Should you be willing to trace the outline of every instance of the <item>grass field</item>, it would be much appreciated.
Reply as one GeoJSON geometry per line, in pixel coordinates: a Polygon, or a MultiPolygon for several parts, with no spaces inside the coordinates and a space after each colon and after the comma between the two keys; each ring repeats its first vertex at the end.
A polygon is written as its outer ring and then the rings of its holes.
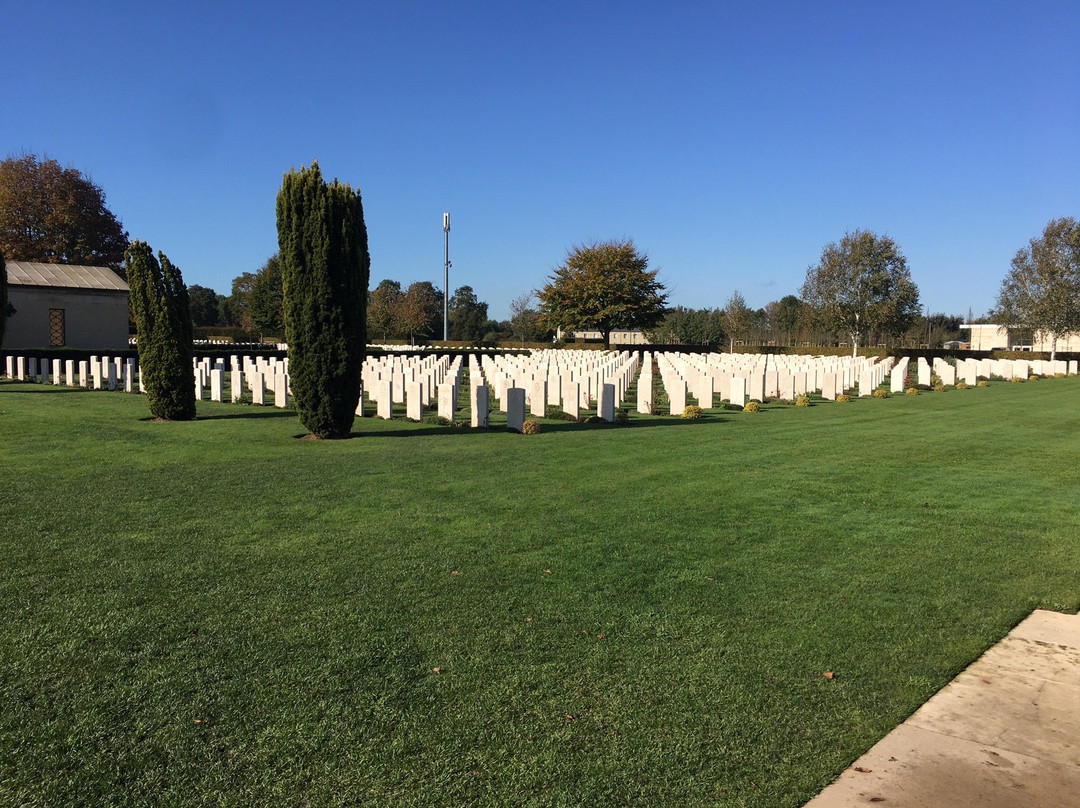
{"type": "Polygon", "coordinates": [[[347,442],[305,442],[292,412],[203,403],[196,423],[152,423],[141,397],[0,382],[0,805],[7,806],[462,806],[799,806],[1036,606],[1076,612],[1080,591],[1080,378],[1067,378],[801,408],[767,404],[759,414],[714,411],[699,421],[635,416],[626,428],[545,422],[539,436],[364,419],[347,442]]]}

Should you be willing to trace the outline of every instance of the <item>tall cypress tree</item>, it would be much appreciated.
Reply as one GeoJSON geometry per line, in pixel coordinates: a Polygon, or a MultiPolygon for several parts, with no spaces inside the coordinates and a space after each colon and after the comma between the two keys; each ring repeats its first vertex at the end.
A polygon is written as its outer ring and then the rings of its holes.
{"type": "Polygon", "coordinates": [[[302,425],[319,438],[346,438],[351,430],[360,391],[360,379],[366,344],[366,303],[370,261],[360,193],[337,181],[326,184],[316,161],[310,166],[284,175],[276,206],[283,289],[286,340],[288,344],[290,385],[302,425]]]}
{"type": "Polygon", "coordinates": [[[8,313],[8,285],[5,260],[3,251],[0,249],[0,347],[2,347],[8,313]]]}
{"type": "Polygon", "coordinates": [[[193,420],[196,416],[193,367],[192,326],[188,294],[179,269],[160,251],[156,260],[149,245],[135,240],[126,250],[125,259],[132,308],[137,330],[141,378],[148,397],[151,413],[157,418],[176,421],[193,420]]]}

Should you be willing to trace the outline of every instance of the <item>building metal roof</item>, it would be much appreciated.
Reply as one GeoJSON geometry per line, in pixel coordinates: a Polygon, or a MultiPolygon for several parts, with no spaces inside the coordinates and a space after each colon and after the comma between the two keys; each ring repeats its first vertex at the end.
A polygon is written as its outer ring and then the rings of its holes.
{"type": "Polygon", "coordinates": [[[9,284],[16,285],[103,290],[128,292],[129,288],[125,280],[108,267],[103,267],[38,263],[32,262],[6,261],[6,267],[9,284]]]}

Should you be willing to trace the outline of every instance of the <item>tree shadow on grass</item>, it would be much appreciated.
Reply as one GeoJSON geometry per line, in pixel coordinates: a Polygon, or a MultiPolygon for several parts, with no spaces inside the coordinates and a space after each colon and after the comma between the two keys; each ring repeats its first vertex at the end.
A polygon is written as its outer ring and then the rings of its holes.
{"type": "MultiPolygon", "coordinates": [[[[618,431],[644,429],[658,427],[686,427],[714,425],[726,422],[731,419],[725,414],[708,414],[699,419],[683,419],[679,417],[657,417],[646,420],[631,420],[630,424],[620,425],[603,422],[590,423],[540,420],[540,433],[596,431],[618,431]]],[[[504,424],[498,423],[487,428],[457,427],[448,425],[414,424],[412,429],[391,429],[367,431],[352,431],[348,438],[417,437],[438,435],[447,436],[465,436],[486,433],[504,433],[509,431],[504,424]]],[[[372,422],[377,419],[364,419],[372,422]]],[[[305,435],[294,436],[300,438],[305,435]]]]}

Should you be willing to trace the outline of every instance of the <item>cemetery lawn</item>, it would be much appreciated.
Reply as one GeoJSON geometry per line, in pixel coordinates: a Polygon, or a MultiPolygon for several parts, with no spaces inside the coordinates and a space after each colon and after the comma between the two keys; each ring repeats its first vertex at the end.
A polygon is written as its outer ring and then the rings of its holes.
{"type": "Polygon", "coordinates": [[[799,806],[1037,606],[1075,612],[1080,598],[1080,380],[1069,378],[801,407],[768,404],[756,415],[714,410],[699,421],[633,415],[628,428],[545,422],[536,437],[365,418],[346,442],[306,442],[292,412],[205,403],[195,423],[154,423],[142,397],[0,382],[0,806],[228,806],[799,806]]]}

